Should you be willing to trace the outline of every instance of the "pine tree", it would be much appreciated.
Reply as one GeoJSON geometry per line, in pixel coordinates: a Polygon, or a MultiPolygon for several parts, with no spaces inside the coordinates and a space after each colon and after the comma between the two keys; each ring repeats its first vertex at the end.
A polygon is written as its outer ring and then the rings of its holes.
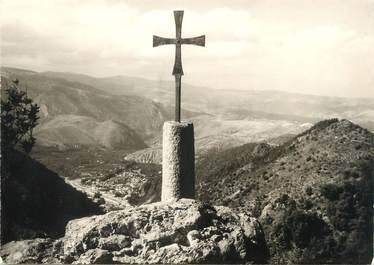
{"type": "Polygon", "coordinates": [[[6,95],[4,100],[1,98],[1,144],[3,156],[12,151],[21,147],[26,153],[30,152],[35,143],[35,139],[33,135],[33,130],[38,123],[39,115],[38,117],[39,110],[39,106],[28,96],[26,91],[21,90],[19,86],[19,82],[16,78],[5,90],[6,95]]]}

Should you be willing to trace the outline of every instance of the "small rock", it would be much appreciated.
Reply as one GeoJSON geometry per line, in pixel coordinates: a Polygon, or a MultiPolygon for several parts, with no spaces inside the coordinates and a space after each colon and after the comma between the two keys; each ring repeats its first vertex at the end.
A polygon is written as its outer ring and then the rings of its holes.
{"type": "Polygon", "coordinates": [[[187,238],[190,246],[196,245],[198,243],[200,236],[199,232],[197,230],[193,230],[189,232],[188,231],[187,238]]]}
{"type": "Polygon", "coordinates": [[[109,263],[113,263],[113,255],[109,251],[100,249],[90,249],[82,255],[80,257],[77,261],[73,262],[73,264],[96,264],[109,263]]]}
{"type": "Polygon", "coordinates": [[[220,241],[222,238],[222,236],[220,235],[213,235],[211,238],[212,241],[216,243],[220,241]]]}
{"type": "Polygon", "coordinates": [[[131,238],[128,236],[123,235],[119,234],[120,235],[111,235],[108,237],[99,239],[99,243],[98,247],[105,250],[114,251],[118,250],[131,246],[131,238]]]}

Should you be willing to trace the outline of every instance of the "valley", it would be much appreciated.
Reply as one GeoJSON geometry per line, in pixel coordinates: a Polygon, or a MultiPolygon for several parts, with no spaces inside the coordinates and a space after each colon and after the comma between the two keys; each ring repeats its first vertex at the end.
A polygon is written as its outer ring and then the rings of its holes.
{"type": "MultiPolygon", "coordinates": [[[[374,99],[357,99],[333,98],[265,91],[217,90],[186,85],[183,96],[183,117],[194,122],[195,133],[197,193],[198,199],[214,205],[230,207],[236,214],[247,213],[258,219],[263,228],[272,263],[309,262],[366,262],[372,252],[373,241],[372,220],[374,161],[374,99]]],[[[22,193],[41,210],[45,198],[51,197],[59,207],[45,225],[37,216],[32,216],[33,227],[29,229],[23,215],[12,215],[15,226],[10,226],[9,239],[16,239],[17,231],[23,231],[20,238],[51,237],[55,238],[63,233],[63,226],[73,218],[124,209],[159,201],[161,190],[161,135],[163,122],[173,118],[172,83],[128,77],[97,78],[69,73],[38,72],[2,67],[2,85],[16,78],[40,107],[40,122],[34,131],[37,142],[25,164],[17,170],[23,183],[16,178],[9,197],[22,206],[22,193]],[[90,211],[84,211],[78,206],[63,208],[66,202],[72,204],[69,194],[73,194],[90,211]],[[28,191],[33,180],[36,184],[37,195],[28,191]],[[44,189],[49,180],[54,188],[50,191],[44,189]],[[27,173],[35,164],[39,171],[27,173]],[[52,223],[57,219],[61,219],[56,229],[52,223]],[[61,218],[58,209],[63,209],[61,218]]]]}
{"type": "Polygon", "coordinates": [[[51,147],[44,147],[36,146],[30,155],[34,159],[42,163],[50,170],[57,173],[65,182],[73,187],[77,190],[84,193],[92,200],[99,205],[106,212],[127,207],[160,200],[161,174],[161,166],[156,164],[146,163],[139,163],[132,161],[126,161],[122,158],[128,153],[121,150],[109,150],[104,148],[100,149],[95,148],[81,149],[61,150],[51,147]]]}

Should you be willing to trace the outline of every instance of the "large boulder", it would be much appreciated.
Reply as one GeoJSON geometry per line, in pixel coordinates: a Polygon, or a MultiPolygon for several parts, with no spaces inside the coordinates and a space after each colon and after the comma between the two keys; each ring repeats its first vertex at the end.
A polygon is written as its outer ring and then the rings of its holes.
{"type": "Polygon", "coordinates": [[[257,220],[242,213],[238,214],[226,207],[214,207],[191,199],[183,199],[176,202],[170,203],[160,202],[108,213],[104,215],[94,216],[73,220],[68,223],[59,254],[60,262],[81,264],[96,263],[224,263],[265,262],[267,257],[267,250],[262,229],[257,220]]]}

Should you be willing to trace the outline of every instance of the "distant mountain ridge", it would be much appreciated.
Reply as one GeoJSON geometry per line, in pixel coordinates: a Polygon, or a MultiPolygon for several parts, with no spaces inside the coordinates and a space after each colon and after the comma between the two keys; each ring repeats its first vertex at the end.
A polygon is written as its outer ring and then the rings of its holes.
{"type": "MultiPolygon", "coordinates": [[[[374,132],[374,99],[355,99],[322,97],[288,93],[276,91],[256,91],[220,90],[183,84],[182,95],[182,118],[194,121],[196,142],[196,150],[204,152],[212,148],[219,148],[224,149],[255,141],[261,141],[287,134],[298,134],[319,120],[332,117],[347,118],[374,132]]],[[[158,152],[152,151],[160,148],[162,125],[165,120],[171,120],[173,116],[174,86],[173,81],[154,81],[141,78],[120,76],[98,78],[85,75],[71,73],[45,72],[39,73],[33,71],[2,67],[3,84],[14,78],[20,78],[22,87],[28,87],[28,92],[41,107],[41,123],[53,124],[64,119],[58,115],[73,115],[92,118],[98,123],[109,121],[125,125],[134,132],[144,142],[152,148],[137,153],[138,161],[153,159],[158,152]],[[56,122],[49,122],[55,118],[56,122]]],[[[67,146],[60,134],[51,131],[48,135],[58,137],[47,142],[53,143],[60,142],[59,146],[67,146]]],[[[113,135],[112,144],[103,146],[128,146],[122,142],[115,143],[117,138],[120,142],[119,132],[108,135],[113,135]]],[[[77,131],[70,126],[65,126],[66,136],[77,135],[77,131]]],[[[83,131],[81,145],[88,141],[84,135],[92,133],[84,128],[78,130],[83,131]]],[[[105,142],[109,141],[102,139],[96,143],[105,142]]],[[[143,148],[141,143],[136,149],[143,148]]],[[[119,130],[121,126],[113,126],[119,130]]],[[[46,126],[42,130],[46,132],[46,126]]]]}
{"type": "MultiPolygon", "coordinates": [[[[320,120],[334,117],[350,119],[374,132],[374,98],[350,98],[332,97],[298,94],[278,91],[240,90],[222,90],[196,86],[183,83],[182,95],[183,101],[183,106],[188,110],[223,116],[229,119],[247,119],[260,118],[270,119],[309,122],[316,122],[320,120]]],[[[168,105],[173,104],[174,81],[158,81],[135,77],[121,76],[117,76],[101,78],[97,78],[86,75],[80,75],[69,73],[45,72],[44,75],[49,76],[62,77],[68,80],[73,80],[82,83],[91,85],[96,88],[118,95],[136,95],[148,98],[168,105]]]]}

